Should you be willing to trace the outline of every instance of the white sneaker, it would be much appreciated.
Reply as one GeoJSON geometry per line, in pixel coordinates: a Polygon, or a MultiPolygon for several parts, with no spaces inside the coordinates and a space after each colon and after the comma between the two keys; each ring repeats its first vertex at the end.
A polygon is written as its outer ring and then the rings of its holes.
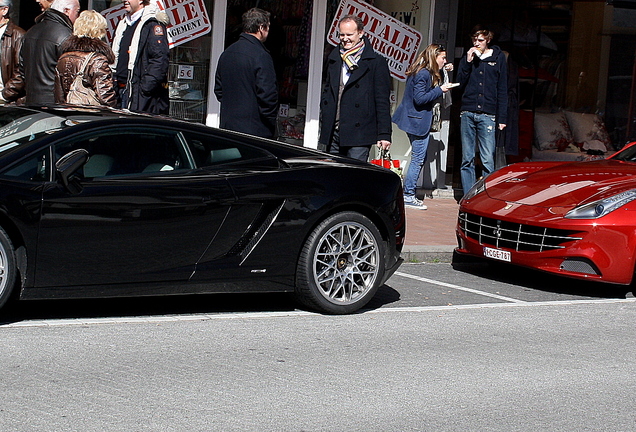
{"type": "Polygon", "coordinates": [[[424,205],[423,201],[414,196],[404,196],[404,201],[405,207],[410,208],[415,208],[421,210],[426,210],[428,206],[424,205]]]}

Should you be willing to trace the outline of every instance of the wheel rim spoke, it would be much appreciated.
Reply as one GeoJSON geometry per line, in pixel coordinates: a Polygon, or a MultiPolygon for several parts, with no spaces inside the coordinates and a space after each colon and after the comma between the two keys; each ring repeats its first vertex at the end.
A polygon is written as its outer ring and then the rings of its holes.
{"type": "Polygon", "coordinates": [[[0,250],[0,293],[4,292],[6,285],[7,281],[6,268],[7,259],[4,250],[0,250]]]}
{"type": "Polygon", "coordinates": [[[315,255],[314,264],[314,279],[322,295],[330,301],[341,304],[353,302],[373,287],[378,275],[379,248],[375,238],[367,227],[358,223],[347,222],[336,225],[320,239],[315,255]]]}

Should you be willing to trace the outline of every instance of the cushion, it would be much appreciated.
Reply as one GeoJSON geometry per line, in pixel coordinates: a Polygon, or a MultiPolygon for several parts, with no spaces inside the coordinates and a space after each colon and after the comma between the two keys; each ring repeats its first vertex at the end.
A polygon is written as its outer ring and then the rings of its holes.
{"type": "Polygon", "coordinates": [[[535,139],[536,146],[541,150],[565,149],[574,142],[567,120],[562,111],[554,114],[536,113],[534,121],[535,139]]]}
{"type": "Polygon", "coordinates": [[[612,147],[610,137],[600,116],[596,114],[577,113],[568,111],[565,111],[566,118],[572,132],[574,142],[578,143],[582,145],[587,142],[596,140],[601,142],[609,151],[612,147]]]}

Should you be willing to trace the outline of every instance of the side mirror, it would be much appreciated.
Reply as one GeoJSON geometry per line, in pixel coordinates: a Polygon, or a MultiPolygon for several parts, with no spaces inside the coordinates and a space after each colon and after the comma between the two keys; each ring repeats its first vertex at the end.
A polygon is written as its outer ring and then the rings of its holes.
{"type": "Polygon", "coordinates": [[[71,183],[71,176],[80,168],[87,163],[89,156],[88,151],[84,149],[78,149],[70,152],[60,158],[56,163],[56,170],[63,185],[73,193],[79,193],[78,185],[71,183]]]}

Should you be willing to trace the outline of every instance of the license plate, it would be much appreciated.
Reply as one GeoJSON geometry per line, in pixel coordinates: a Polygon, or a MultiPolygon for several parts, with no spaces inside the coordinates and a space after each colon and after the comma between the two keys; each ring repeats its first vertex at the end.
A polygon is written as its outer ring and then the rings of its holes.
{"type": "Polygon", "coordinates": [[[486,257],[502,261],[511,262],[511,253],[507,251],[496,249],[485,247],[484,246],[483,252],[485,257],[486,257]]]}

